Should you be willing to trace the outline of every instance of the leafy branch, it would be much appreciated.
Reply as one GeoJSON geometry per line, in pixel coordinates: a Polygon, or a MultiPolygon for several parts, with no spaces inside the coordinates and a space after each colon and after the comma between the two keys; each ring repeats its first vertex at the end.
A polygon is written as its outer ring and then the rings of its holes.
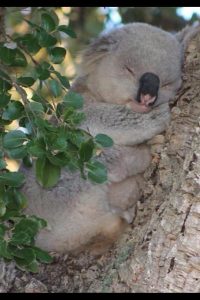
{"type": "Polygon", "coordinates": [[[41,229],[47,226],[46,221],[36,216],[28,216],[22,211],[28,206],[28,198],[19,190],[26,180],[24,175],[20,171],[12,172],[8,169],[7,159],[15,159],[29,167],[35,165],[35,174],[37,182],[45,188],[49,188],[58,184],[62,168],[78,171],[83,178],[96,183],[104,183],[107,179],[107,169],[96,158],[97,149],[112,146],[113,142],[108,136],[102,134],[92,137],[90,133],[78,127],[85,118],[83,111],[83,100],[82,96],[71,91],[68,78],[56,71],[53,65],[60,65],[64,60],[67,50],[57,45],[60,38],[60,31],[74,39],[76,35],[70,27],[65,25],[59,25],[59,20],[55,13],[46,10],[41,12],[40,24],[36,24],[26,19],[29,26],[29,31],[22,35],[5,35],[5,41],[0,42],[0,176],[0,256],[7,260],[14,260],[19,268],[33,272],[37,272],[39,262],[50,263],[52,259],[49,254],[34,245],[36,236],[41,229]],[[34,57],[41,49],[46,49],[49,58],[38,62],[34,57]],[[12,131],[9,126],[14,120],[18,127],[12,131]],[[15,90],[19,94],[20,100],[13,99],[15,90]],[[14,73],[16,69],[19,75],[17,78],[14,73]]]}

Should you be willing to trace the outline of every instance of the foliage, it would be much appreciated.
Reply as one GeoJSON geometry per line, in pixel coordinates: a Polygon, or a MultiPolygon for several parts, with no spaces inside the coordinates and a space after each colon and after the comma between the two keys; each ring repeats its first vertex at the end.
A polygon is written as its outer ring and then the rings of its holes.
{"type": "Polygon", "coordinates": [[[97,183],[104,183],[107,179],[106,167],[95,159],[97,149],[112,146],[113,142],[110,138],[102,134],[93,137],[87,132],[78,127],[86,117],[81,110],[84,104],[81,95],[69,91],[70,85],[68,78],[57,71],[56,65],[61,64],[65,58],[66,49],[58,44],[61,40],[61,33],[76,39],[76,34],[69,25],[60,25],[58,17],[53,10],[43,8],[39,10],[39,24],[28,18],[24,19],[29,29],[23,34],[15,33],[5,36],[5,41],[0,42],[0,170],[0,256],[7,260],[14,260],[20,269],[37,272],[38,262],[50,263],[52,259],[46,252],[34,246],[35,237],[39,231],[47,225],[46,221],[34,216],[28,216],[22,213],[27,204],[28,198],[19,190],[25,181],[25,177],[20,171],[12,172],[7,168],[6,158],[21,160],[28,168],[35,164],[35,171],[37,182],[45,188],[50,188],[57,184],[60,178],[61,168],[65,167],[71,170],[80,171],[82,177],[97,183]],[[39,52],[46,50],[45,60],[40,61],[36,59],[39,52]],[[19,125],[13,130],[9,126],[14,123],[19,125]],[[15,99],[15,94],[19,94],[19,100],[15,99]]]}

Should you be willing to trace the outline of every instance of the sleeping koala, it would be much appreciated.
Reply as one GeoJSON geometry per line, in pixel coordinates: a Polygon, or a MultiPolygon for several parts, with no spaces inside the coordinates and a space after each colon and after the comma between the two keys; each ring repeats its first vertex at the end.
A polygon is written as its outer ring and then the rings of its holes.
{"type": "Polygon", "coordinates": [[[103,152],[98,159],[106,165],[108,170],[108,183],[98,185],[82,179],[79,173],[70,173],[63,170],[60,180],[54,188],[44,189],[37,183],[32,169],[21,168],[27,179],[22,189],[29,199],[26,213],[38,215],[48,221],[48,228],[41,231],[36,240],[37,245],[49,251],[68,252],[74,252],[89,248],[95,251],[100,252],[116,239],[126,226],[126,224],[131,223],[134,217],[136,202],[140,198],[144,184],[142,174],[149,165],[151,160],[149,148],[144,143],[156,135],[164,131],[169,123],[170,119],[170,113],[168,103],[174,96],[181,83],[181,67],[183,55],[184,36],[188,37],[188,30],[184,31],[178,35],[178,39],[173,35],[158,28],[143,23],[132,23],[102,35],[89,45],[84,53],[80,71],[72,87],[72,91],[76,91],[83,95],[85,101],[84,110],[87,118],[80,127],[84,129],[89,130],[91,134],[104,133],[112,137],[114,141],[114,147],[103,152]]]}

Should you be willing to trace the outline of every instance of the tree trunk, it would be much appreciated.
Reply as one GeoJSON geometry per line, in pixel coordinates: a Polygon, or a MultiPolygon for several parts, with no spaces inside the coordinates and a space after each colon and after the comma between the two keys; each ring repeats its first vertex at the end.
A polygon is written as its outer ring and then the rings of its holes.
{"type": "Polygon", "coordinates": [[[41,266],[39,274],[33,275],[14,270],[13,267],[0,264],[0,268],[4,271],[0,272],[0,291],[51,292],[200,292],[200,200],[200,141],[199,137],[200,131],[200,82],[200,33],[188,45],[183,72],[183,85],[176,99],[176,103],[172,109],[172,120],[165,134],[157,136],[150,141],[153,155],[153,160],[145,175],[148,182],[144,192],[143,201],[138,203],[137,216],[132,227],[122,237],[115,247],[105,255],[97,259],[93,259],[84,254],[75,259],[70,257],[57,257],[51,266],[41,266]],[[13,277],[16,271],[15,281],[13,277]]]}
{"type": "MultiPolygon", "coordinates": [[[[106,276],[108,284],[106,290],[112,292],[118,291],[147,292],[200,292],[200,166],[200,141],[199,137],[200,131],[200,87],[199,83],[200,73],[200,33],[190,43],[186,52],[183,74],[183,85],[177,97],[177,103],[172,109],[172,120],[166,132],[162,148],[154,145],[157,141],[161,140],[161,135],[151,141],[154,158],[150,167],[145,174],[148,181],[144,196],[144,202],[138,206],[138,214],[134,224],[134,228],[130,231],[128,242],[121,246],[121,250],[112,262],[112,266],[106,276]],[[123,259],[124,252],[128,258],[116,267],[116,262],[123,259]]],[[[95,291],[95,288],[90,287],[90,291],[95,291]]]]}

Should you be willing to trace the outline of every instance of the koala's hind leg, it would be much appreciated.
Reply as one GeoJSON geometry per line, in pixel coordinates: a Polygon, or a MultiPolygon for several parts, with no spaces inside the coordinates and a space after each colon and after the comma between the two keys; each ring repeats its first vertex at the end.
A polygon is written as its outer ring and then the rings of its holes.
{"type": "Polygon", "coordinates": [[[120,237],[124,232],[127,227],[129,226],[127,222],[120,217],[115,214],[110,214],[110,217],[106,219],[102,225],[101,230],[97,235],[93,237],[87,245],[85,245],[85,249],[89,250],[90,254],[96,256],[104,254],[120,237]]]}
{"type": "Polygon", "coordinates": [[[108,192],[108,199],[111,209],[111,211],[117,214],[125,220],[130,224],[133,220],[135,216],[136,210],[137,202],[140,198],[142,194],[142,189],[141,189],[144,184],[144,180],[141,174],[136,176],[133,176],[126,179],[120,182],[116,182],[111,184],[108,192]]]}

